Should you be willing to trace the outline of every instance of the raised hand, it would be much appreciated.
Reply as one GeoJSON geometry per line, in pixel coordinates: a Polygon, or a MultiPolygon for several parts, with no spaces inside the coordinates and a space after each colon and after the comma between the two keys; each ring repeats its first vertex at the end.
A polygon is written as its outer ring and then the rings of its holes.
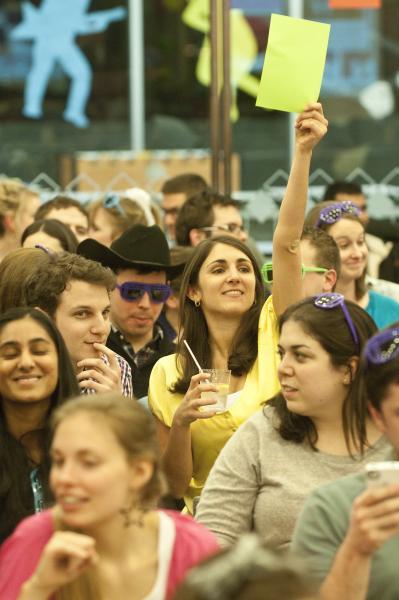
{"type": "Polygon", "coordinates": [[[67,531],[56,531],[43,550],[40,561],[33,576],[24,585],[22,598],[42,598],[46,600],[60,588],[74,580],[90,567],[98,562],[98,556],[96,552],[94,539],[85,535],[67,531]]]}
{"type": "Polygon", "coordinates": [[[207,382],[207,373],[199,373],[191,378],[190,386],[176,411],[174,418],[175,423],[179,426],[187,426],[198,419],[206,419],[214,416],[217,412],[212,410],[201,411],[201,407],[217,403],[217,400],[209,398],[203,399],[201,397],[201,393],[209,391],[217,392],[218,388],[214,385],[207,382]]]}
{"type": "Polygon", "coordinates": [[[77,364],[78,368],[81,369],[77,376],[80,388],[86,388],[93,389],[97,392],[117,391],[121,392],[121,371],[114,352],[104,345],[99,343],[92,344],[99,354],[99,358],[89,358],[81,360],[77,364]],[[110,364],[106,364],[100,355],[106,355],[110,364]]]}
{"type": "Polygon", "coordinates": [[[298,115],[295,123],[296,137],[296,146],[300,151],[311,152],[316,145],[320,142],[327,132],[328,126],[328,120],[324,117],[322,105],[319,103],[314,103],[308,105],[304,111],[298,115]]]}
{"type": "Polygon", "coordinates": [[[359,555],[368,556],[373,554],[388,540],[395,535],[399,535],[399,485],[390,485],[368,489],[356,498],[353,505],[349,529],[345,541],[345,545],[351,548],[353,552],[359,555]]]}

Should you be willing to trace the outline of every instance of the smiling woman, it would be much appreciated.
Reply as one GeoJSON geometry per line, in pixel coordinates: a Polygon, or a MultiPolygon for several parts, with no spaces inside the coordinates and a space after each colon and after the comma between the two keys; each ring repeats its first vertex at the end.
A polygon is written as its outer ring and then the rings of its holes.
{"type": "Polygon", "coordinates": [[[26,308],[10,309],[0,317],[0,463],[2,467],[0,478],[0,544],[23,517],[43,509],[50,501],[51,497],[48,486],[49,458],[48,454],[49,438],[48,420],[51,413],[64,400],[77,392],[78,388],[71,362],[62,339],[54,325],[42,311],[26,308]]]}
{"type": "Polygon", "coordinates": [[[246,532],[254,529],[269,547],[287,547],[290,543],[296,519],[307,496],[317,486],[353,472],[359,472],[368,461],[384,459],[388,449],[387,443],[371,420],[368,412],[363,380],[358,368],[360,353],[367,340],[376,330],[371,318],[356,303],[345,302],[342,295],[327,293],[304,300],[288,308],[280,318],[280,337],[278,348],[281,360],[278,370],[281,392],[243,425],[225,446],[216,461],[203,491],[196,515],[197,519],[215,533],[221,543],[225,545],[232,544],[246,532]]]}
{"type": "Polygon", "coordinates": [[[225,235],[204,240],[197,246],[183,273],[180,302],[181,320],[176,354],[161,358],[154,367],[150,378],[149,403],[156,420],[165,468],[172,495],[178,498],[184,496],[188,510],[193,511],[193,499],[200,495],[213,463],[224,445],[238,428],[270,398],[274,396],[279,386],[277,375],[278,357],[276,352],[278,339],[277,316],[302,296],[299,243],[305,211],[310,163],[313,149],[326,133],[327,123],[320,104],[313,104],[298,116],[295,126],[295,155],[273,242],[274,277],[273,296],[266,300],[262,277],[254,256],[243,240],[245,236],[225,235]],[[185,339],[188,343],[203,369],[228,370],[231,374],[228,390],[224,381],[225,411],[216,410],[218,388],[209,382],[209,375],[200,372],[184,344],[185,339]]]}
{"type": "Polygon", "coordinates": [[[47,600],[51,598],[70,600],[97,600],[101,598],[125,598],[169,600],[188,569],[218,549],[214,536],[193,520],[174,511],[157,511],[155,507],[164,488],[154,424],[148,412],[133,399],[114,393],[73,399],[58,410],[53,419],[52,463],[50,480],[56,503],[54,508],[24,520],[0,550],[0,597],[9,600],[47,600]],[[30,551],[28,561],[25,556],[27,546],[30,551]]]}
{"type": "Polygon", "coordinates": [[[336,290],[344,295],[346,299],[352,300],[367,311],[380,329],[399,319],[399,303],[393,299],[368,288],[365,281],[368,255],[368,250],[366,242],[364,225],[360,217],[357,206],[348,201],[340,202],[329,201],[320,203],[311,210],[306,218],[305,225],[310,226],[315,226],[327,232],[336,242],[340,251],[341,269],[339,277],[337,281],[336,290]]]}

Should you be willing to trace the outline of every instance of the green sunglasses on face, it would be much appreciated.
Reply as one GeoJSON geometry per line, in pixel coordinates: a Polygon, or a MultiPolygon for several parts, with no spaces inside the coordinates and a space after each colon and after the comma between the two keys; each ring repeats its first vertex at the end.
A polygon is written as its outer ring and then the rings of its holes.
{"type": "MultiPolygon", "coordinates": [[[[273,267],[272,262],[268,262],[263,265],[261,270],[263,278],[266,283],[273,283],[273,267]]],[[[307,267],[301,264],[301,276],[303,280],[305,274],[309,272],[324,273],[328,271],[328,269],[319,267],[307,267]]]]}

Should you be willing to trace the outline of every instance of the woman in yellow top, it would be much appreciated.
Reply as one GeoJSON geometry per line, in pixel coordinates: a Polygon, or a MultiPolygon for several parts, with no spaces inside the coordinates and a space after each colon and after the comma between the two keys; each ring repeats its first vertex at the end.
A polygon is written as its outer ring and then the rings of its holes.
{"type": "Polygon", "coordinates": [[[261,403],[275,394],[279,387],[277,376],[277,316],[303,296],[301,282],[301,257],[299,247],[306,205],[310,162],[313,148],[326,133],[327,123],[320,104],[313,104],[298,116],[296,123],[296,148],[291,172],[273,240],[274,285],[273,294],[262,307],[264,292],[260,271],[250,250],[239,240],[226,236],[209,239],[201,242],[186,267],[183,277],[181,293],[181,326],[184,336],[203,368],[231,369],[231,375],[227,410],[221,414],[201,410],[202,406],[211,404],[209,399],[201,399],[201,392],[217,390],[206,381],[207,375],[198,371],[180,336],[176,354],[161,358],[155,365],[150,378],[149,403],[156,418],[159,437],[164,454],[163,462],[172,495],[178,498],[184,496],[187,508],[192,511],[192,499],[200,494],[210,470],[220,450],[241,424],[260,408],[261,403]]]}

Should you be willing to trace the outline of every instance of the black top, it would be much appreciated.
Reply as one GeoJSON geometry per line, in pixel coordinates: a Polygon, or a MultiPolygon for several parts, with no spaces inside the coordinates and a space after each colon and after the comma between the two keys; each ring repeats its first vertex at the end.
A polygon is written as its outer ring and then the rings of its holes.
{"type": "Polygon", "coordinates": [[[154,334],[153,339],[136,353],[130,344],[124,337],[120,331],[113,327],[107,341],[107,346],[126,360],[130,366],[132,371],[133,391],[135,398],[139,399],[148,395],[149,378],[154,364],[162,357],[174,353],[176,349],[175,344],[170,341],[159,323],[154,326],[154,334]]]}

